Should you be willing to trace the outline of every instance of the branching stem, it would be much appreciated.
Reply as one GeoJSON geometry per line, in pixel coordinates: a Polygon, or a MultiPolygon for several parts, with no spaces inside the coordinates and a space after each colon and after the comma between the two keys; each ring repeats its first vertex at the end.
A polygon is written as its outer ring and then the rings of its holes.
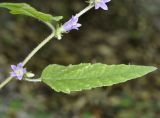
{"type": "MultiPolygon", "coordinates": [[[[22,62],[25,67],[26,64],[38,51],[48,42],[55,36],[55,29],[52,24],[48,23],[44,23],[50,28],[51,28],[52,32],[49,36],[40,43],[34,50],[30,53],[29,54],[24,60],[23,62],[22,62]]],[[[91,9],[92,8],[95,6],[93,4],[89,4],[88,6],[78,13],[77,12],[76,17],[80,17],[81,16],[91,9]]],[[[0,89],[1,89],[8,83],[12,80],[12,77],[8,77],[7,79],[3,81],[0,85],[0,89]]],[[[39,79],[25,79],[26,81],[35,82],[41,82],[41,80],[39,79]]]]}
{"type": "MultiPolygon", "coordinates": [[[[39,44],[34,50],[30,53],[29,54],[24,60],[22,63],[24,64],[22,65],[26,65],[26,64],[39,50],[48,42],[55,36],[55,32],[54,27],[49,23],[45,23],[51,28],[52,32],[52,33],[39,44]]],[[[12,80],[12,77],[9,77],[3,81],[0,85],[0,89],[1,89],[8,83],[12,80]]]]}

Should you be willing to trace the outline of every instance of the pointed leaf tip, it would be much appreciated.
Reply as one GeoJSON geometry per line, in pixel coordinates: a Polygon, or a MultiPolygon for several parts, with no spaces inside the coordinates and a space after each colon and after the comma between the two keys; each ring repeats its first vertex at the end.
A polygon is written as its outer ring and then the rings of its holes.
{"type": "Polygon", "coordinates": [[[116,84],[128,81],[129,80],[137,78],[147,74],[157,69],[156,67],[147,66],[127,65],[122,65],[124,64],[118,65],[109,65],[97,63],[95,64],[85,63],[83,63],[78,65],[74,65],[64,66],[55,64],[47,66],[43,71],[41,77],[42,81],[48,85],[53,89],[58,92],[61,92],[68,93],[76,91],[80,91],[93,88],[105,86],[111,86],[114,84],[116,84]]]}

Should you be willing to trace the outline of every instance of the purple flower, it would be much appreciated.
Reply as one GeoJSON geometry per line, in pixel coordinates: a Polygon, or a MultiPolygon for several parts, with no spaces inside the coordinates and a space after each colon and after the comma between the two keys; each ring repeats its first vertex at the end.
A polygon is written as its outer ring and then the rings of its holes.
{"type": "Polygon", "coordinates": [[[105,4],[107,3],[111,1],[112,0],[95,0],[95,9],[103,8],[101,9],[106,10],[108,10],[108,6],[105,4]]]}
{"type": "Polygon", "coordinates": [[[81,25],[82,24],[78,23],[78,17],[74,16],[72,16],[72,18],[68,21],[62,25],[62,30],[65,32],[75,29],[78,30],[78,29],[81,25]]]}
{"type": "Polygon", "coordinates": [[[27,72],[25,68],[23,68],[23,64],[22,63],[18,63],[20,64],[17,64],[17,66],[15,65],[11,65],[11,69],[13,70],[10,74],[11,77],[15,77],[19,80],[23,80],[22,79],[25,73],[26,75],[27,72]]]}

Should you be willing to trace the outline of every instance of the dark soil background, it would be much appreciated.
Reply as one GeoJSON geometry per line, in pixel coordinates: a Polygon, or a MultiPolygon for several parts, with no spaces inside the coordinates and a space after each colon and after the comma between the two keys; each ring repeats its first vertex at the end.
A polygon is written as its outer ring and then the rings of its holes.
{"type": "MultiPolygon", "coordinates": [[[[33,71],[38,77],[45,66],[52,63],[67,65],[70,64],[77,64],[83,62],[99,62],[107,64],[132,64],[154,66],[159,67],[160,63],[160,0],[112,0],[109,4],[109,11],[97,10],[93,9],[80,18],[80,21],[83,25],[79,31],[73,31],[63,36],[63,40],[59,41],[54,39],[47,44],[44,48],[39,51],[27,65],[28,70],[33,71]]],[[[124,83],[110,87],[97,88],[92,90],[74,93],[69,95],[55,92],[45,85],[40,83],[36,84],[23,81],[13,81],[0,91],[0,118],[160,118],[160,74],[159,70],[144,77],[124,83]]],[[[10,71],[10,65],[15,64],[23,60],[31,50],[39,44],[43,39],[49,35],[50,31],[44,24],[34,19],[28,17],[15,15],[17,16],[10,15],[6,9],[0,9],[0,79],[1,83],[7,76],[10,71]]],[[[57,15],[64,15],[64,22],[68,20],[72,15],[78,12],[86,6],[85,1],[77,0],[0,0],[0,2],[26,2],[38,9],[45,12],[57,15]]]]}

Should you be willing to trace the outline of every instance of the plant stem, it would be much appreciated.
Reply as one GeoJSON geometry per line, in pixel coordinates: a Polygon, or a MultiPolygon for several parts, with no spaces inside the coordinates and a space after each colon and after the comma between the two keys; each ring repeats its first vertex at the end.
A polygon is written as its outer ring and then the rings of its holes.
{"type": "MultiPolygon", "coordinates": [[[[24,64],[22,65],[26,65],[26,64],[39,50],[48,42],[55,36],[55,35],[54,31],[55,33],[54,28],[50,23],[45,23],[51,28],[52,32],[52,33],[39,44],[30,54],[26,57],[22,63],[24,64]]],[[[3,81],[0,85],[0,89],[1,89],[8,83],[12,80],[12,77],[9,77],[3,81]]]]}
{"type": "Polygon", "coordinates": [[[8,77],[8,78],[4,80],[6,81],[3,81],[0,85],[0,89],[1,89],[8,83],[12,80],[12,77],[8,77]]]}
{"type": "Polygon", "coordinates": [[[22,63],[23,63],[24,66],[37,52],[48,42],[53,38],[55,34],[54,33],[53,31],[49,36],[38,45],[30,54],[26,57],[22,63]]]}
{"type": "MultiPolygon", "coordinates": [[[[51,28],[52,32],[49,36],[40,43],[29,55],[25,58],[23,62],[22,62],[25,67],[26,64],[38,51],[48,42],[55,36],[55,30],[52,24],[46,22],[45,24],[50,28],[51,28]]],[[[78,13],[77,12],[76,17],[80,17],[81,16],[91,9],[92,8],[95,6],[93,4],[89,4],[89,6],[88,6],[78,13]]],[[[8,77],[7,79],[3,81],[0,85],[0,89],[1,89],[8,83],[12,80],[12,77],[8,77]]],[[[27,81],[34,82],[39,82],[42,80],[38,79],[26,79],[27,81]]]]}
{"type": "Polygon", "coordinates": [[[95,6],[92,4],[90,4],[90,5],[83,9],[83,10],[76,14],[76,17],[80,17],[81,16],[91,9],[92,8],[95,6]]]}
{"type": "Polygon", "coordinates": [[[50,23],[46,22],[45,24],[53,31],[55,30],[54,26],[50,23]]]}
{"type": "Polygon", "coordinates": [[[41,79],[31,79],[25,78],[26,81],[31,82],[41,82],[41,79]]]}

